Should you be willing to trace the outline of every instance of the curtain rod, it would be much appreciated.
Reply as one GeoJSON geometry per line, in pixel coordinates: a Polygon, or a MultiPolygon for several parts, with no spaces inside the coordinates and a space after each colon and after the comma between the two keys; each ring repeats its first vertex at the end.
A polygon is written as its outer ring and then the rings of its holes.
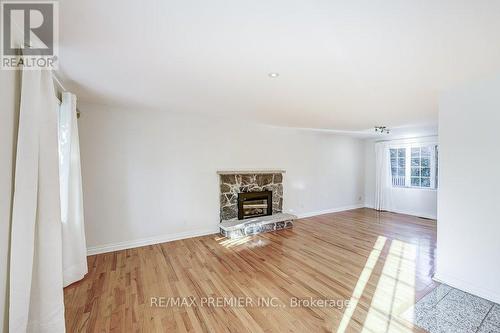
{"type": "MultiPolygon", "coordinates": [[[[52,76],[54,81],[60,89],[61,96],[62,94],[62,92],[67,92],[67,91],[63,85],[60,80],[56,75],[56,74],[52,72],[52,76]]],[[[77,118],[80,118],[81,113],[80,112],[78,109],[79,108],[76,108],[77,116],[77,118]]],[[[62,103],[62,96],[60,98],[58,97],[61,101],[62,103]]]]}
{"type": "MultiPolygon", "coordinates": [[[[57,85],[58,85],[60,89],[61,97],[57,96],[61,103],[62,101],[62,92],[67,92],[67,91],[61,82],[61,81],[52,70],[52,75],[53,81],[55,81],[57,85]]],[[[32,45],[29,43],[24,43],[24,47],[31,48],[32,48],[32,45]]],[[[81,113],[80,112],[78,109],[79,108],[76,108],[77,116],[77,118],[80,118],[81,113]]]]}

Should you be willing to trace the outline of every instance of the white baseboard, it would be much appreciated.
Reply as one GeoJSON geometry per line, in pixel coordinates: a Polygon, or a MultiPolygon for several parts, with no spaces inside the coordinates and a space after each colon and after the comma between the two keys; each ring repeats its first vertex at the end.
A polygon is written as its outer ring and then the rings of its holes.
{"type": "Polygon", "coordinates": [[[90,247],[88,247],[87,251],[87,255],[92,255],[134,248],[151,245],[173,241],[183,239],[201,236],[218,233],[219,231],[218,225],[210,228],[191,231],[146,238],[135,240],[114,243],[90,247]]]}
{"type": "MultiPolygon", "coordinates": [[[[418,212],[407,211],[399,210],[387,210],[387,211],[395,213],[409,215],[424,218],[437,220],[437,216],[432,215],[422,214],[418,212]]],[[[373,205],[369,204],[365,204],[364,207],[366,208],[375,209],[373,205]]]]}
{"type": "Polygon", "coordinates": [[[366,205],[362,204],[356,204],[354,205],[345,206],[324,210],[311,212],[299,214],[296,214],[298,218],[306,218],[320,215],[338,212],[350,210],[355,209],[362,208],[366,205]]]}
{"type": "Polygon", "coordinates": [[[496,303],[500,303],[500,293],[491,290],[456,278],[446,275],[436,273],[433,278],[436,282],[443,283],[455,288],[469,293],[491,301],[496,303]]]}
{"type": "MultiPolygon", "coordinates": [[[[128,249],[151,245],[189,238],[201,236],[218,233],[219,231],[218,225],[209,228],[159,236],[134,240],[88,247],[87,251],[87,255],[92,255],[128,249]]],[[[309,212],[300,214],[296,214],[298,218],[306,218],[326,214],[362,208],[374,208],[364,204],[355,204],[346,206],[338,207],[325,210],[309,212]]],[[[397,213],[408,214],[404,212],[395,212],[397,213]]]]}
{"type": "Polygon", "coordinates": [[[414,216],[417,217],[436,220],[437,218],[436,216],[432,216],[430,215],[424,214],[417,212],[408,211],[398,210],[390,210],[390,212],[401,214],[414,216]]]}
{"type": "MultiPolygon", "coordinates": [[[[210,228],[172,234],[140,239],[136,240],[126,241],[102,245],[96,246],[88,247],[87,251],[87,255],[93,255],[110,252],[134,248],[151,245],[167,242],[189,238],[201,236],[218,233],[219,231],[218,225],[210,228]]],[[[331,209],[306,213],[298,215],[298,218],[304,218],[319,215],[355,209],[364,207],[364,204],[357,204],[355,205],[345,206],[331,209]]]]}

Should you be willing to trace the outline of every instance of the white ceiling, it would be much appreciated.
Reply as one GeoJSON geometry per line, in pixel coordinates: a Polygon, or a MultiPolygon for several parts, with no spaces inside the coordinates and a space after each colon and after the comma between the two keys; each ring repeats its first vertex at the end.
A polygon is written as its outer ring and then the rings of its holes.
{"type": "Polygon", "coordinates": [[[444,90],[500,71],[500,1],[496,0],[346,0],[342,1],[238,0],[104,0],[60,0],[60,75],[68,86],[78,94],[80,101],[136,108],[228,116],[247,121],[288,126],[356,131],[370,129],[375,125],[398,126],[435,126],[437,119],[438,95],[444,90]],[[268,78],[268,72],[279,72],[279,78],[268,78]]]}

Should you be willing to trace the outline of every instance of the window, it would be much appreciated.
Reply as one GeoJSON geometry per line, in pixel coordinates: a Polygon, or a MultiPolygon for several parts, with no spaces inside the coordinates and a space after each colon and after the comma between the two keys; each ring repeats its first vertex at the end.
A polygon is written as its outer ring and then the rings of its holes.
{"type": "Polygon", "coordinates": [[[405,187],[406,163],[406,148],[399,148],[397,149],[390,149],[391,163],[392,185],[394,186],[405,187]]]}
{"type": "Polygon", "coordinates": [[[411,149],[411,186],[418,187],[430,188],[431,184],[431,152],[430,147],[416,147],[411,149]]]}
{"type": "Polygon", "coordinates": [[[398,187],[431,188],[437,188],[438,152],[438,145],[420,145],[418,146],[399,147],[390,149],[390,158],[392,181],[392,187],[398,187]]]}

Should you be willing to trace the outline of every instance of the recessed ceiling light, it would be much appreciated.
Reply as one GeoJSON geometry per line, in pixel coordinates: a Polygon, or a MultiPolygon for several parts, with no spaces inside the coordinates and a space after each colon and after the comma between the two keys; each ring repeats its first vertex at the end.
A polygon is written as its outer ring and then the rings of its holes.
{"type": "Polygon", "coordinates": [[[268,72],[268,76],[272,78],[277,78],[279,75],[279,73],[273,72],[269,73],[268,72]]]}

